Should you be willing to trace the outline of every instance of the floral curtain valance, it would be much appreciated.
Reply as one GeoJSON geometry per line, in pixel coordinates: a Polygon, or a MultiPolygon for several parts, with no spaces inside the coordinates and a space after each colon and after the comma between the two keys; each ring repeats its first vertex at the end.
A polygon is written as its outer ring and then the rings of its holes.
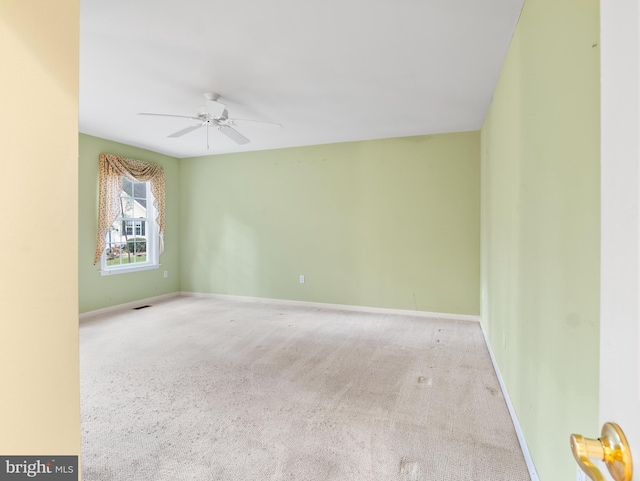
{"type": "Polygon", "coordinates": [[[159,237],[159,253],[163,251],[163,238],[165,226],[165,180],[163,167],[156,164],[144,161],[122,157],[110,154],[101,153],[99,157],[99,205],[97,238],[94,265],[98,262],[105,248],[105,238],[110,227],[120,213],[120,197],[122,189],[122,178],[125,177],[135,181],[143,182],[150,181],[151,189],[157,214],[156,221],[158,225],[159,237]]]}

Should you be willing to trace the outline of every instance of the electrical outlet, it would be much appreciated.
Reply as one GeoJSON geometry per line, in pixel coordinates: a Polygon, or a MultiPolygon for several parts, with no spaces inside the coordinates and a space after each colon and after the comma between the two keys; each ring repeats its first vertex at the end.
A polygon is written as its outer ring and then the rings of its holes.
{"type": "Polygon", "coordinates": [[[164,277],[167,278],[168,276],[168,271],[164,271],[164,277]]]}
{"type": "Polygon", "coordinates": [[[299,277],[299,281],[301,284],[305,283],[305,277],[304,275],[300,275],[299,277]]]}

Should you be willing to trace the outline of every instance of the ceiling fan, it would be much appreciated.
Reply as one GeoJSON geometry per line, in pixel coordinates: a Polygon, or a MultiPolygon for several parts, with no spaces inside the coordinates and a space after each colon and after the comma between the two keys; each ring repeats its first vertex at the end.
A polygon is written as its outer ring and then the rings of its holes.
{"type": "Polygon", "coordinates": [[[206,106],[201,106],[198,110],[196,116],[191,116],[156,113],[139,113],[139,115],[184,118],[194,120],[199,124],[190,126],[168,135],[171,138],[176,138],[206,126],[207,132],[207,150],[209,147],[209,126],[216,127],[218,131],[225,135],[239,145],[244,145],[250,142],[250,140],[233,127],[238,125],[237,123],[250,122],[274,126],[281,128],[281,124],[254,120],[229,118],[225,103],[217,102],[221,95],[214,93],[205,93],[204,95],[207,101],[211,111],[208,111],[206,106]]]}

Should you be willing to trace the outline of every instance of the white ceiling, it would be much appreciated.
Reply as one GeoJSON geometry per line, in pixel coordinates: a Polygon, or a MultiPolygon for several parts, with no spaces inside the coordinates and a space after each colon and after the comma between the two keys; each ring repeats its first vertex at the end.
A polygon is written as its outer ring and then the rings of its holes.
{"type": "Polygon", "coordinates": [[[481,127],[524,0],[81,0],[80,132],[183,158],[203,155],[358,140],[474,130],[481,127]],[[218,92],[232,117],[281,123],[281,131],[256,124],[236,128],[252,142],[240,147],[214,129],[210,133],[210,150],[206,145],[206,129],[200,129],[179,138],[167,138],[169,134],[196,123],[186,119],[138,116],[139,111],[195,116],[206,92],[218,92]]]}

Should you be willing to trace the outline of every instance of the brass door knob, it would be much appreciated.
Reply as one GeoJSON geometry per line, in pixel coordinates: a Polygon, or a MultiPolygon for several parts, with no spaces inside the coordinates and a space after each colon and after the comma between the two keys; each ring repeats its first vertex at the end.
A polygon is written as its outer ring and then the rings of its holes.
{"type": "Polygon", "coordinates": [[[601,437],[597,439],[584,438],[580,435],[574,434],[570,435],[570,443],[574,457],[582,470],[592,481],[606,481],[602,474],[591,460],[599,460],[605,462],[610,473],[615,481],[631,481],[633,473],[631,454],[627,440],[621,428],[616,423],[605,423],[602,428],[601,437]]]}

